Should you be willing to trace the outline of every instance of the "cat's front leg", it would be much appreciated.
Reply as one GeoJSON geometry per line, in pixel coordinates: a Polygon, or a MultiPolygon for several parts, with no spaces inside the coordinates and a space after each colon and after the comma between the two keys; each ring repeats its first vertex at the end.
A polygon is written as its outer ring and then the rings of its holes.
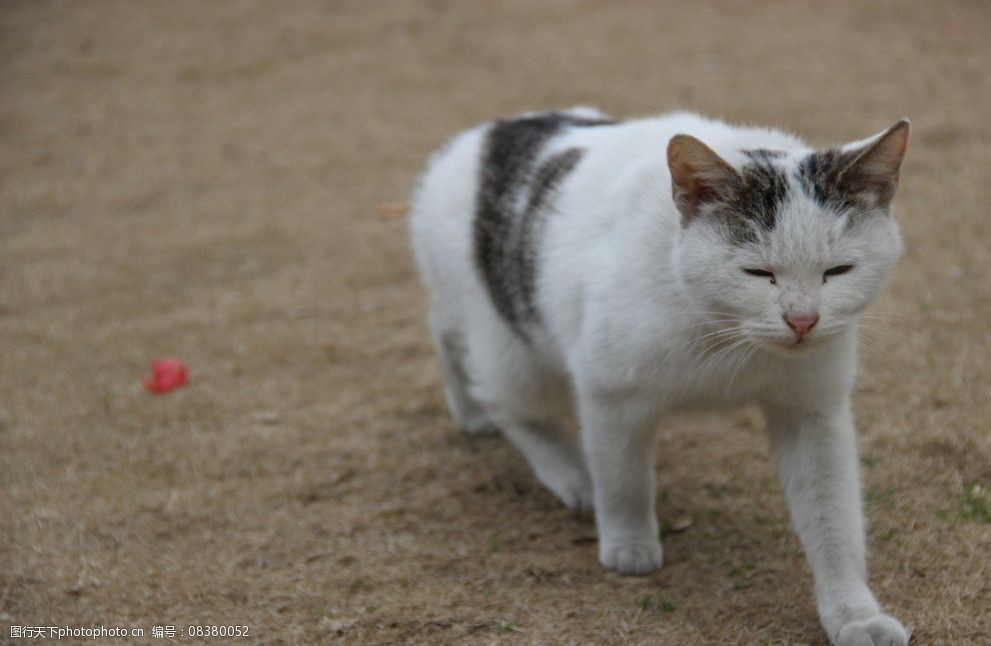
{"type": "Polygon", "coordinates": [[[625,575],[642,575],[658,569],[662,562],[662,551],[654,505],[655,501],[654,445],[655,423],[650,408],[635,398],[586,393],[580,393],[580,413],[582,428],[582,443],[593,484],[595,513],[599,544],[599,559],[604,567],[625,575]]]}
{"type": "Polygon", "coordinates": [[[845,401],[831,410],[812,410],[772,406],[767,411],[769,432],[775,461],[791,511],[793,523],[800,537],[814,576],[818,609],[822,623],[831,641],[839,646],[904,646],[908,641],[908,633],[897,620],[883,613],[867,584],[864,520],[861,503],[855,434],[849,402],[845,401]]]}

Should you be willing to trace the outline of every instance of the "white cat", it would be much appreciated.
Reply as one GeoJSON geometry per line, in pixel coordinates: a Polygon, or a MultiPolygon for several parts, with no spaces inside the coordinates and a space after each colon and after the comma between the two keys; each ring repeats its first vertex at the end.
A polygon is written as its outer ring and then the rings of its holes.
{"type": "Polygon", "coordinates": [[[569,507],[595,511],[600,563],[622,574],[643,574],[661,567],[662,554],[655,508],[654,436],[659,420],[671,411],[758,404],[765,412],[770,443],[796,528],[812,568],[820,618],[835,644],[905,645],[909,635],[897,620],[883,613],[867,584],[864,525],[850,397],[857,365],[857,318],[875,297],[902,250],[898,227],[888,212],[908,140],[908,122],[901,121],[880,135],[835,149],[814,151],[793,136],[773,130],[737,127],[685,113],[621,123],[585,107],[562,112],[533,113],[491,123],[458,135],[432,159],[413,200],[411,226],[416,258],[431,296],[430,326],[442,361],[449,409],[466,432],[499,429],[524,453],[539,479],[569,507]],[[580,440],[564,426],[573,406],[581,425],[580,440]]]}

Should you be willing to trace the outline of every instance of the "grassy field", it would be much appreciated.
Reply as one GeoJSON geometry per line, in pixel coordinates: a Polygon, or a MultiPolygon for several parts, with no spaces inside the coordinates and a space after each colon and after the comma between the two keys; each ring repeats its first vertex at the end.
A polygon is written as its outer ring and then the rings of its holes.
{"type": "Polygon", "coordinates": [[[377,203],[404,201],[428,154],[455,131],[496,115],[586,102],[622,118],[685,107],[739,122],[775,124],[823,145],[865,137],[908,115],[914,132],[895,207],[909,250],[864,332],[863,368],[856,393],[874,590],[887,608],[913,629],[918,644],[991,644],[991,304],[991,147],[991,7],[985,2],[502,2],[7,2],[0,10],[0,643],[13,625],[128,626],[237,624],[251,627],[246,643],[482,643],[823,644],[808,572],[767,456],[759,418],[752,413],[670,419],[661,431],[659,512],[667,527],[665,568],[648,578],[623,578],[603,572],[596,561],[593,523],[565,512],[502,439],[461,437],[444,409],[439,370],[425,327],[425,296],[414,275],[404,220],[380,215],[377,203]],[[151,356],[178,355],[190,365],[190,383],[172,394],[151,396],[138,381],[151,356]]]}

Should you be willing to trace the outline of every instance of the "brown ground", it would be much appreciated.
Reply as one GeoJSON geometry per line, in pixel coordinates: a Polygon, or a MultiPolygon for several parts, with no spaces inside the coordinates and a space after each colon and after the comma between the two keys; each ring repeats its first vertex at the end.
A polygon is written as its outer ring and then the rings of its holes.
{"type": "Polygon", "coordinates": [[[45,625],[247,624],[251,643],[386,642],[662,643],[666,644],[823,643],[805,567],[753,414],[671,420],[662,431],[659,510],[665,520],[691,518],[691,527],[668,535],[664,570],[639,580],[605,574],[596,563],[593,524],[563,511],[503,440],[460,437],[443,407],[438,367],[424,324],[425,298],[414,277],[404,222],[376,214],[378,201],[403,201],[427,154],[458,128],[524,109],[591,103],[619,116],[685,107],[732,119],[781,125],[822,144],[863,137],[908,114],[915,130],[896,205],[909,249],[872,321],[857,398],[875,592],[912,629],[919,644],[987,644],[991,638],[991,511],[977,484],[991,489],[991,283],[988,279],[991,119],[991,10],[982,2],[854,3],[616,3],[561,0],[552,2],[120,2],[4,2],[0,7],[0,357],[0,624],[45,625]],[[191,384],[167,396],[144,393],[138,380],[150,357],[175,354],[191,365],[191,384]]]}

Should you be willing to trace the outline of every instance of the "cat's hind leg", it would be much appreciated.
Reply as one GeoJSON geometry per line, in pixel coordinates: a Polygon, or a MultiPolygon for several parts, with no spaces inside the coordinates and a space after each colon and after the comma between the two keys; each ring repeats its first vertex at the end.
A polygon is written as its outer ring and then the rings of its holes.
{"type": "Polygon", "coordinates": [[[556,420],[528,419],[518,417],[504,422],[503,433],[525,456],[538,478],[566,507],[585,513],[593,511],[593,495],[591,481],[584,463],[581,451],[571,432],[556,420]]]}
{"type": "Polygon", "coordinates": [[[446,315],[441,309],[435,307],[431,313],[431,324],[433,339],[441,361],[446,401],[450,412],[455,421],[462,431],[471,434],[485,434],[496,433],[498,429],[487,416],[484,407],[472,397],[470,390],[471,377],[467,369],[467,341],[464,333],[451,317],[446,315]]]}
{"type": "Polygon", "coordinates": [[[587,512],[592,510],[593,502],[591,483],[577,436],[569,430],[564,422],[570,403],[567,382],[560,376],[540,364],[529,348],[498,321],[474,327],[469,350],[473,379],[472,392],[476,400],[481,402],[490,418],[503,433],[525,456],[539,480],[569,508],[587,512]]]}

